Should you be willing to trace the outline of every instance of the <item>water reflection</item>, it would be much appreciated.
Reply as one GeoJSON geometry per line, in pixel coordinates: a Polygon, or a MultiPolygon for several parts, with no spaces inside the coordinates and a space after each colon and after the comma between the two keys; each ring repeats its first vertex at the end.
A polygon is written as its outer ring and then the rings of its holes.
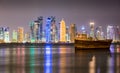
{"type": "Polygon", "coordinates": [[[46,44],[45,46],[41,46],[37,47],[33,45],[34,46],[27,46],[29,47],[24,46],[10,47],[0,47],[0,73],[120,73],[120,69],[119,71],[120,65],[120,45],[111,45],[111,46],[110,50],[81,50],[74,52],[74,46],[67,46],[61,45],[63,46],[58,46],[48,45],[46,44]]]}
{"type": "Polygon", "coordinates": [[[46,44],[45,48],[44,59],[44,73],[52,73],[52,45],[50,45],[46,44]]]}

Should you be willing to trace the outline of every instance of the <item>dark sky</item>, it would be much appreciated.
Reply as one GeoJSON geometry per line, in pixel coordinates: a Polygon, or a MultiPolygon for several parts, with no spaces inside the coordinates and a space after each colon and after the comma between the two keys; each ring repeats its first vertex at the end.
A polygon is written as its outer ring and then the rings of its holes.
{"type": "Polygon", "coordinates": [[[94,20],[95,22],[95,26],[96,26],[102,25],[104,30],[105,29],[107,25],[119,25],[120,27],[120,1],[118,0],[0,0],[0,26],[8,26],[10,27],[10,31],[14,29],[17,29],[18,26],[24,27],[26,32],[29,32],[29,25],[28,27],[29,22],[34,20],[37,19],[38,16],[43,16],[44,18],[44,25],[46,24],[45,21],[45,19],[49,16],[55,16],[56,18],[56,22],[57,26],[58,24],[63,17],[66,22],[66,25],[70,26],[70,23],[75,23],[77,26],[78,30],[80,30],[81,25],[85,25],[88,29],[89,22],[90,20],[94,20]]]}

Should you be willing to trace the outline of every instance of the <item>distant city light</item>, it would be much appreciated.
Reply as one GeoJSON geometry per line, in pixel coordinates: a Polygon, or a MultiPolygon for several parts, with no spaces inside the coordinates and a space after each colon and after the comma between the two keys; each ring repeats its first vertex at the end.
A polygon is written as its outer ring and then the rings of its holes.
{"type": "MultiPolygon", "coordinates": [[[[25,28],[23,27],[18,27],[18,29],[17,30],[13,30],[12,34],[12,38],[10,38],[10,33],[11,35],[10,31],[9,33],[10,27],[0,27],[0,43],[11,43],[9,42],[16,43],[74,43],[74,40],[78,33],[76,24],[70,24],[70,26],[66,26],[65,20],[63,19],[61,20],[59,25],[56,24],[56,18],[53,16],[51,16],[46,19],[45,28],[44,30],[43,25],[43,16],[40,16],[36,19],[38,20],[30,21],[29,25],[30,31],[30,32],[25,33],[25,28]]],[[[85,26],[81,26],[81,31],[83,31],[79,33],[86,34],[87,36],[85,37],[89,36],[93,38],[94,39],[100,40],[107,39],[113,39],[114,42],[116,42],[120,41],[120,31],[119,26],[112,26],[108,25],[107,28],[107,32],[106,36],[105,34],[102,30],[102,26],[98,26],[96,29],[95,22],[91,21],[89,24],[90,28],[90,30],[91,31],[87,32],[85,26]]]]}

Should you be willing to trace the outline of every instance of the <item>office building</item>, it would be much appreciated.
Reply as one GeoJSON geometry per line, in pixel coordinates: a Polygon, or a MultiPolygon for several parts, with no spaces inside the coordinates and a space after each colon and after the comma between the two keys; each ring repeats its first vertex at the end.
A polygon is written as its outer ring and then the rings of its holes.
{"type": "Polygon", "coordinates": [[[18,41],[17,38],[18,34],[17,36],[17,31],[13,30],[12,35],[12,42],[17,42],[18,41]]]}
{"type": "Polygon", "coordinates": [[[51,16],[51,29],[50,27],[51,31],[50,32],[51,36],[51,40],[50,41],[54,43],[57,42],[58,42],[58,37],[57,39],[58,35],[58,29],[55,23],[55,17],[51,16]]]}
{"type": "Polygon", "coordinates": [[[9,27],[5,27],[4,30],[4,41],[5,43],[9,43],[10,42],[9,33],[9,27]]]}
{"type": "Polygon", "coordinates": [[[68,25],[66,28],[66,41],[69,42],[70,42],[70,31],[68,25]]]}
{"type": "Polygon", "coordinates": [[[30,42],[30,34],[29,33],[25,33],[25,36],[24,41],[26,42],[30,42]]]}
{"type": "Polygon", "coordinates": [[[2,27],[0,27],[0,43],[3,43],[4,41],[4,28],[2,27]]]}
{"type": "Polygon", "coordinates": [[[94,28],[95,23],[94,22],[90,22],[90,38],[91,36],[94,40],[95,39],[94,28]]]}
{"type": "Polygon", "coordinates": [[[46,43],[49,43],[51,39],[51,28],[50,30],[51,24],[51,18],[49,16],[46,21],[46,28],[45,26],[46,30],[45,34],[46,38],[46,43]]]}
{"type": "Polygon", "coordinates": [[[66,42],[66,25],[64,20],[62,19],[60,22],[60,42],[66,42]]]}
{"type": "Polygon", "coordinates": [[[23,43],[24,39],[24,31],[23,27],[18,27],[18,41],[19,43],[23,43]]]}
{"type": "Polygon", "coordinates": [[[74,43],[74,40],[76,36],[77,30],[76,26],[74,25],[76,24],[71,24],[70,27],[70,42],[73,43],[74,43]]]}

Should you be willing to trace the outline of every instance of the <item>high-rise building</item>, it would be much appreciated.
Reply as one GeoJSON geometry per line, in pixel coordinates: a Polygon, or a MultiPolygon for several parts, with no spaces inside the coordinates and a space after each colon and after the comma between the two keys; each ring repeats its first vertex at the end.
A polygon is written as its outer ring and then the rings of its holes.
{"type": "Polygon", "coordinates": [[[42,28],[43,24],[43,17],[41,16],[39,17],[38,18],[36,21],[30,23],[29,26],[30,24],[31,34],[31,42],[36,42],[34,41],[38,42],[42,42],[42,34],[43,26],[42,28]]]}
{"type": "Polygon", "coordinates": [[[104,32],[102,30],[102,26],[100,26],[96,28],[96,32],[95,35],[96,39],[101,40],[105,39],[104,36],[104,32]]]}
{"type": "Polygon", "coordinates": [[[68,25],[66,28],[66,41],[69,42],[70,42],[70,31],[68,25]]]}
{"type": "Polygon", "coordinates": [[[42,32],[43,34],[43,16],[39,16],[41,17],[38,17],[39,26],[38,31],[39,36],[38,34],[38,39],[41,43],[42,41],[42,36],[43,38],[42,32]]]}
{"type": "Polygon", "coordinates": [[[50,30],[51,34],[51,42],[54,42],[52,43],[58,42],[58,37],[57,39],[58,35],[58,31],[57,27],[55,23],[55,17],[51,16],[51,32],[50,30]]]}
{"type": "Polygon", "coordinates": [[[94,25],[95,23],[94,22],[90,22],[90,38],[91,36],[94,40],[95,38],[94,29],[94,25]]]}
{"type": "Polygon", "coordinates": [[[46,25],[45,29],[46,29],[45,35],[46,37],[46,43],[52,42],[51,41],[51,17],[48,17],[46,21],[47,22],[46,25]]]}
{"type": "Polygon", "coordinates": [[[70,42],[73,43],[74,43],[74,40],[76,36],[77,30],[76,26],[74,25],[76,24],[71,24],[70,27],[70,42]]]}
{"type": "Polygon", "coordinates": [[[60,23],[60,42],[66,42],[66,25],[64,20],[62,19],[60,23]]]}
{"type": "Polygon", "coordinates": [[[30,36],[30,40],[31,42],[35,42],[34,29],[34,22],[30,22],[29,24],[31,32],[30,36]]]}
{"type": "Polygon", "coordinates": [[[9,43],[10,42],[9,37],[9,27],[5,27],[4,30],[4,41],[5,43],[9,43]]]}
{"type": "Polygon", "coordinates": [[[18,42],[21,43],[24,41],[24,31],[23,27],[18,27],[18,42]]]}
{"type": "Polygon", "coordinates": [[[12,35],[12,42],[17,42],[18,41],[17,38],[18,34],[17,36],[17,31],[13,30],[12,35]]]}
{"type": "Polygon", "coordinates": [[[107,28],[107,39],[113,39],[113,41],[119,41],[120,40],[119,31],[119,26],[110,26],[110,24],[107,28]]]}
{"type": "Polygon", "coordinates": [[[33,31],[35,40],[37,43],[39,40],[39,35],[40,37],[39,30],[39,21],[34,21],[34,27],[33,31]]]}
{"type": "Polygon", "coordinates": [[[119,26],[114,26],[114,30],[115,34],[113,39],[115,40],[113,41],[119,41],[120,40],[120,36],[119,33],[120,29],[119,26]]]}
{"type": "Polygon", "coordinates": [[[2,27],[0,27],[0,43],[4,42],[4,28],[2,27]]]}
{"type": "Polygon", "coordinates": [[[27,33],[25,35],[24,41],[25,39],[25,42],[30,42],[30,35],[31,34],[27,33]]]}

